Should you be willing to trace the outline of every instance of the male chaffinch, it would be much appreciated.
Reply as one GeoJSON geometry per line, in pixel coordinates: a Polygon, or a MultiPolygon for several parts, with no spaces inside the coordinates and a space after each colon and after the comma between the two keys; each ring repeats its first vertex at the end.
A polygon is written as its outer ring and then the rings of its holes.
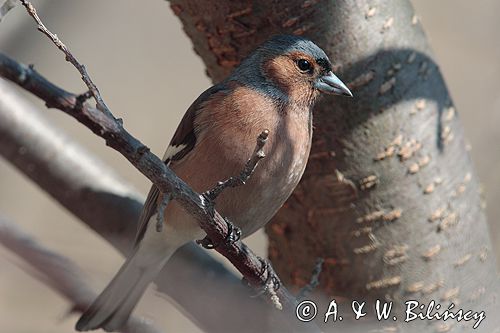
{"type": "MultiPolygon", "coordinates": [[[[304,171],[310,150],[312,131],[312,108],[320,92],[352,96],[348,88],[333,74],[330,61],[324,51],[308,39],[294,36],[276,36],[261,45],[243,61],[228,78],[203,92],[188,109],[177,129],[164,156],[165,163],[197,192],[201,193],[210,189],[219,181],[239,173],[254,150],[256,137],[265,129],[269,130],[269,138],[265,147],[267,158],[262,160],[252,176],[244,186],[226,189],[215,201],[216,209],[240,229],[243,237],[248,236],[266,224],[282,205],[297,185],[304,171]]],[[[202,237],[204,233],[194,218],[175,202],[170,203],[164,211],[163,232],[156,231],[157,210],[163,196],[153,184],[149,193],[140,218],[140,225],[133,251],[114,278],[77,322],[77,330],[91,330],[101,327],[108,331],[116,330],[124,324],[147,287],[178,248],[188,242],[202,237]]]]}

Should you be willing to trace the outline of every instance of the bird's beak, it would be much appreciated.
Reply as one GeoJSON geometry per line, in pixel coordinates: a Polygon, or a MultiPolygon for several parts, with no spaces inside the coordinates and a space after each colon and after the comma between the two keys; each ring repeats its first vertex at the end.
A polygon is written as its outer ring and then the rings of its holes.
{"type": "Polygon", "coordinates": [[[331,71],[322,76],[317,79],[314,84],[315,88],[322,92],[329,94],[333,94],[342,95],[346,96],[351,97],[353,96],[351,92],[343,82],[331,71]]]}

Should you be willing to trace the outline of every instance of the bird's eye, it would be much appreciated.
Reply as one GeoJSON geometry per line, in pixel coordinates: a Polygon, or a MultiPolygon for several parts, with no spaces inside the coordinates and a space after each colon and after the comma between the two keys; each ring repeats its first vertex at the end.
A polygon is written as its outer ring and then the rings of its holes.
{"type": "Polygon", "coordinates": [[[312,66],[310,62],[304,59],[299,59],[297,62],[297,64],[298,68],[302,71],[310,71],[312,68],[312,66]]]}

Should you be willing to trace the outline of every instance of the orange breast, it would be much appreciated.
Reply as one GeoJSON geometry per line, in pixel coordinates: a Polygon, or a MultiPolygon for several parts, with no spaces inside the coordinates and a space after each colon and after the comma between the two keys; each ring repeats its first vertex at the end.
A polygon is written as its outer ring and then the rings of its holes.
{"type": "Polygon", "coordinates": [[[266,156],[260,163],[250,180],[244,186],[228,189],[216,200],[216,208],[242,229],[245,236],[255,231],[267,222],[281,206],[294,189],[303,173],[309,153],[311,140],[310,121],[310,110],[303,110],[289,106],[282,109],[267,97],[252,89],[241,86],[235,88],[233,93],[208,102],[199,114],[195,125],[198,134],[196,148],[174,167],[174,171],[197,191],[202,192],[211,188],[219,181],[240,173],[246,161],[250,158],[255,146],[258,135],[266,128],[270,131],[269,138],[264,148],[266,156]]]}

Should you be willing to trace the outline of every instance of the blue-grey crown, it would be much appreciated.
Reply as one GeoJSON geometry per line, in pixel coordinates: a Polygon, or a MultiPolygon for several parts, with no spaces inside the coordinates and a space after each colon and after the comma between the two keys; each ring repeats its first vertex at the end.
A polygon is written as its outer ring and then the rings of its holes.
{"type": "Polygon", "coordinates": [[[290,35],[277,35],[262,44],[245,59],[242,62],[235,70],[234,74],[241,77],[260,70],[256,65],[261,64],[265,59],[284,54],[296,51],[305,53],[317,60],[319,64],[323,66],[327,71],[331,70],[329,58],[324,51],[309,39],[303,37],[290,35]]]}
{"type": "Polygon", "coordinates": [[[290,35],[278,35],[273,37],[261,45],[257,50],[264,53],[276,55],[288,53],[296,51],[305,53],[316,59],[323,59],[328,60],[328,57],[324,51],[309,39],[303,37],[290,35]]]}

